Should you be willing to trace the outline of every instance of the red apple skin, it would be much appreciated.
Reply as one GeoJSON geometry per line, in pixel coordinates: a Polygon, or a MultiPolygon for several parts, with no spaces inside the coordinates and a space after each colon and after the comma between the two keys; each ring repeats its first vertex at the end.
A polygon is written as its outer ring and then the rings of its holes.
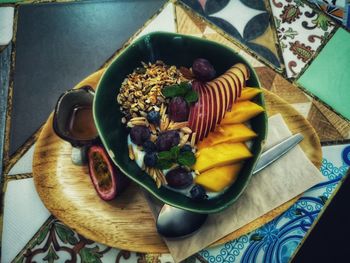
{"type": "Polygon", "coordinates": [[[221,122],[221,118],[223,114],[223,103],[224,103],[223,99],[223,95],[220,91],[216,84],[213,82],[208,82],[207,85],[212,90],[214,94],[214,98],[215,102],[217,105],[216,120],[216,124],[218,124],[221,122]]]}
{"type": "Polygon", "coordinates": [[[203,102],[203,116],[204,114],[203,123],[203,128],[202,126],[203,132],[201,133],[201,137],[198,139],[203,140],[208,134],[208,130],[210,123],[209,123],[210,121],[209,116],[210,118],[209,103],[207,91],[205,87],[205,85],[203,85],[201,89],[202,90],[203,102]]]}
{"type": "Polygon", "coordinates": [[[229,100],[229,96],[227,88],[228,87],[224,84],[223,79],[221,79],[217,78],[215,81],[219,88],[219,91],[222,92],[222,93],[225,98],[225,103],[223,105],[223,113],[220,121],[224,118],[228,107],[229,100]]]}
{"type": "Polygon", "coordinates": [[[192,84],[193,89],[198,93],[199,97],[198,101],[190,108],[190,110],[188,122],[191,129],[196,135],[195,141],[196,143],[208,136],[209,132],[214,131],[218,123],[220,124],[227,111],[231,111],[233,105],[241,95],[242,90],[245,86],[245,81],[249,79],[250,73],[247,67],[243,63],[238,63],[233,66],[222,75],[212,81],[205,83],[195,80],[192,84]]]}
{"type": "MultiPolygon", "coordinates": [[[[237,96],[236,97],[234,102],[238,101],[237,100],[241,95],[241,91],[242,89],[241,84],[237,76],[232,73],[233,72],[228,71],[227,74],[234,82],[235,84],[235,91],[237,96]]],[[[231,109],[230,110],[231,112],[231,109]]]]}
{"type": "Polygon", "coordinates": [[[203,121],[202,114],[202,105],[203,101],[202,90],[202,83],[200,82],[198,82],[194,90],[197,92],[198,96],[198,101],[197,101],[195,106],[196,106],[193,117],[193,125],[191,128],[192,131],[195,132],[195,143],[197,143],[199,139],[200,135],[200,128],[202,124],[200,123],[203,121]]]}
{"type": "MultiPolygon", "coordinates": [[[[197,102],[190,107],[189,119],[188,120],[190,129],[194,132],[196,121],[196,116],[199,103],[199,99],[197,102]]],[[[198,93],[198,88],[199,82],[193,81],[192,85],[192,89],[198,93]]]]}
{"type": "Polygon", "coordinates": [[[203,119],[203,99],[202,88],[199,88],[198,91],[198,98],[199,96],[198,103],[199,101],[197,112],[197,118],[195,127],[196,137],[196,143],[200,140],[202,131],[203,119]]]}
{"type": "Polygon", "coordinates": [[[215,129],[217,121],[218,111],[218,107],[216,99],[214,90],[207,84],[205,85],[208,91],[210,95],[210,100],[212,104],[212,118],[210,126],[210,132],[213,132],[215,129]]]}
{"type": "Polygon", "coordinates": [[[219,81],[220,81],[224,89],[227,91],[228,99],[226,110],[225,112],[231,109],[235,98],[236,97],[235,93],[235,89],[233,81],[229,78],[228,74],[225,73],[219,77],[218,80],[219,81]]]}

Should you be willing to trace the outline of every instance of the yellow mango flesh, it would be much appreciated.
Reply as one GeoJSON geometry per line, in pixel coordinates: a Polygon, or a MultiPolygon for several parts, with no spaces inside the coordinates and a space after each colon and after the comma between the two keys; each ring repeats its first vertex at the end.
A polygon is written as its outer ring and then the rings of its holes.
{"type": "Polygon", "coordinates": [[[247,88],[243,88],[242,91],[241,95],[238,99],[238,101],[245,101],[253,99],[256,96],[263,91],[259,88],[245,87],[247,88]]]}
{"type": "Polygon", "coordinates": [[[232,108],[230,112],[226,112],[225,118],[221,121],[221,124],[232,124],[243,123],[254,117],[260,113],[264,111],[264,108],[259,105],[254,103],[250,101],[240,101],[242,102],[235,103],[232,108]]]}
{"type": "Polygon", "coordinates": [[[193,169],[202,172],[210,169],[216,167],[228,165],[236,163],[253,156],[244,143],[234,143],[228,142],[219,144],[206,148],[198,150],[198,156],[194,165],[193,169]]]}
{"type": "Polygon", "coordinates": [[[222,191],[224,188],[230,185],[235,182],[238,176],[238,174],[242,166],[242,163],[236,163],[238,164],[233,164],[231,165],[213,168],[203,172],[195,178],[195,183],[196,183],[202,186],[209,191],[218,192],[222,191]]]}
{"type": "Polygon", "coordinates": [[[215,131],[216,132],[210,132],[207,138],[206,137],[203,141],[199,142],[197,146],[199,150],[204,148],[213,146],[221,143],[230,142],[243,142],[251,139],[257,136],[256,133],[243,124],[229,124],[225,125],[219,125],[215,131]]]}

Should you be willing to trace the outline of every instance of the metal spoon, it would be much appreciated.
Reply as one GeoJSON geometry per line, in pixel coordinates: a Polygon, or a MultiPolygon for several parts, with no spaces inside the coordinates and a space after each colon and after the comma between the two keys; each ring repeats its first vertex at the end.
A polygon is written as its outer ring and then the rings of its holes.
{"type": "MultiPolygon", "coordinates": [[[[161,208],[159,213],[157,219],[156,225],[158,233],[164,237],[174,239],[183,238],[192,234],[196,231],[203,225],[207,218],[209,214],[201,214],[188,211],[170,206],[171,205],[164,204],[161,208]]],[[[281,157],[299,143],[304,137],[300,134],[295,134],[287,139],[265,151],[260,157],[253,172],[255,174],[263,169],[281,157]]],[[[158,205],[158,209],[154,210],[155,214],[159,211],[159,203],[158,205]]]]}

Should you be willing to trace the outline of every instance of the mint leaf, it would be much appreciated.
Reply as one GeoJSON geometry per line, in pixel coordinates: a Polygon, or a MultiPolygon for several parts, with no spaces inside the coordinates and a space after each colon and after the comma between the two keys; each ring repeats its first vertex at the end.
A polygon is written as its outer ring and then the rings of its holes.
{"type": "Polygon", "coordinates": [[[189,104],[196,102],[198,99],[198,95],[196,91],[192,90],[191,90],[187,92],[184,98],[187,102],[189,104]]]}
{"type": "Polygon", "coordinates": [[[171,153],[174,160],[177,160],[180,150],[180,147],[178,146],[173,146],[170,150],[171,153]]]}
{"type": "Polygon", "coordinates": [[[171,160],[162,159],[158,159],[156,166],[158,169],[162,170],[171,168],[171,167],[173,163],[171,160]]]}
{"type": "Polygon", "coordinates": [[[167,160],[171,160],[173,159],[173,155],[172,152],[168,151],[163,151],[158,153],[158,158],[161,159],[167,160]]]}
{"type": "Polygon", "coordinates": [[[183,152],[178,156],[178,160],[177,160],[180,165],[182,165],[190,167],[195,164],[196,160],[195,156],[193,152],[183,152]]]}
{"type": "Polygon", "coordinates": [[[183,83],[167,86],[163,88],[162,93],[165,97],[170,98],[179,96],[184,97],[190,89],[191,87],[189,83],[187,82],[181,82],[183,83]]]}

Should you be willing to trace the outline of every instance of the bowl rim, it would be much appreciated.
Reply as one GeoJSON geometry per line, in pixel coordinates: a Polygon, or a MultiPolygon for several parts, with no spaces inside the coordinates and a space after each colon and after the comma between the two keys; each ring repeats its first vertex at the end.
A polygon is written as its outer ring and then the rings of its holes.
{"type": "MultiPolygon", "coordinates": [[[[136,39],[126,47],[109,62],[108,63],[104,71],[97,84],[93,101],[93,118],[101,141],[114,164],[128,177],[137,184],[146,190],[159,200],[164,203],[178,208],[197,213],[208,213],[206,214],[221,212],[236,202],[246,189],[253,175],[253,171],[258,159],[261,154],[266,141],[268,125],[267,124],[267,116],[264,95],[259,93],[261,100],[261,105],[265,110],[264,112],[262,112],[265,124],[264,131],[264,138],[262,138],[258,150],[256,154],[257,158],[253,164],[250,172],[247,178],[244,182],[240,191],[236,196],[223,204],[210,209],[205,210],[188,207],[184,207],[181,205],[167,201],[158,193],[149,188],[146,184],[141,181],[136,179],[121,167],[115,159],[115,155],[112,149],[107,148],[107,144],[106,140],[102,135],[100,126],[96,116],[96,100],[99,88],[104,79],[109,72],[112,66],[118,59],[121,55],[127,52],[139,43],[153,36],[160,35],[184,37],[198,41],[212,43],[228,50],[233,53],[248,65],[249,69],[251,69],[251,75],[254,75],[259,88],[262,89],[260,81],[252,65],[242,56],[236,51],[229,47],[217,42],[189,35],[160,31],[156,31],[144,35],[136,39]]],[[[229,187],[233,185],[232,183],[229,187]]]]}

